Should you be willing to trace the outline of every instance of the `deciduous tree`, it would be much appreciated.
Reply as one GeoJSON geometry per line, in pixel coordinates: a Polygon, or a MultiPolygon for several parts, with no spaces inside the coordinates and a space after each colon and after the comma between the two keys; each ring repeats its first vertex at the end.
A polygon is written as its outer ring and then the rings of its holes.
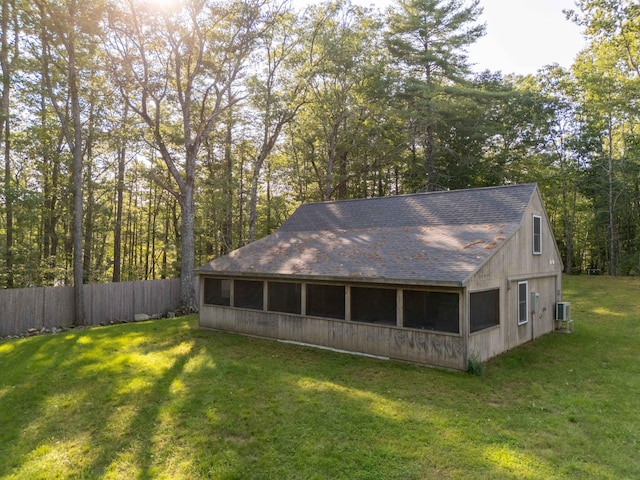
{"type": "Polygon", "coordinates": [[[127,11],[119,10],[116,5],[111,12],[110,21],[112,32],[110,46],[115,61],[114,80],[120,82],[120,90],[130,107],[148,127],[154,144],[171,176],[173,185],[162,182],[163,187],[175,196],[181,209],[181,302],[184,309],[193,310],[197,309],[193,277],[195,240],[194,231],[196,165],[203,143],[222,118],[243,97],[241,92],[233,90],[262,27],[262,0],[239,0],[232,2],[216,2],[205,0],[189,0],[176,5],[174,11],[153,10],[151,4],[130,0],[127,11]]]}

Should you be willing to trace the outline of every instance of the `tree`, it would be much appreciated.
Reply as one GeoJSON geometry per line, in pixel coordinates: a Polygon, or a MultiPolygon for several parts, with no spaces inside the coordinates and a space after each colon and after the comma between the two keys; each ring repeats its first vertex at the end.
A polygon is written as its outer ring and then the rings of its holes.
{"type": "MultiPolygon", "coordinates": [[[[622,269],[619,263],[623,240],[620,235],[621,214],[626,211],[625,204],[633,209],[635,205],[631,197],[628,173],[636,170],[636,153],[639,113],[636,107],[640,85],[640,5],[634,2],[621,1],[583,0],[576,3],[581,12],[567,12],[577,23],[584,26],[589,43],[574,65],[573,72],[584,93],[583,107],[592,129],[600,132],[601,142],[601,157],[590,166],[591,180],[589,189],[596,205],[604,200],[606,207],[606,246],[608,270],[611,275],[615,275],[622,269]]],[[[629,262],[626,258],[624,270],[628,270],[629,262]]],[[[603,217],[598,210],[596,218],[603,217]]]]}
{"type": "MultiPolygon", "coordinates": [[[[545,141],[545,149],[552,158],[554,174],[553,178],[558,182],[560,218],[562,227],[562,235],[557,235],[561,248],[564,248],[564,272],[570,274],[580,270],[575,253],[576,230],[578,223],[577,217],[579,204],[581,177],[585,167],[589,162],[589,148],[583,144],[590,140],[585,134],[581,120],[580,107],[580,92],[577,84],[571,73],[556,65],[549,65],[541,70],[531,81],[529,88],[533,88],[539,94],[547,112],[548,132],[542,136],[545,141]]],[[[549,202],[555,204],[555,198],[548,198],[549,202]]]]}
{"type": "Polygon", "coordinates": [[[579,25],[584,26],[586,36],[590,39],[592,45],[607,43],[616,50],[616,58],[625,64],[636,76],[640,76],[640,3],[624,0],[576,0],[577,10],[569,10],[565,12],[569,18],[579,25]]]}
{"type": "Polygon", "coordinates": [[[256,138],[256,152],[253,159],[250,194],[248,242],[254,241],[256,236],[258,194],[258,187],[265,161],[276,145],[284,127],[293,121],[298,111],[305,101],[305,81],[297,71],[302,63],[298,46],[300,38],[294,31],[296,17],[281,4],[274,7],[272,24],[262,37],[259,52],[258,73],[251,78],[249,83],[250,99],[259,121],[260,136],[256,138]]]}
{"type": "MultiPolygon", "coordinates": [[[[300,202],[310,197],[322,200],[347,198],[353,194],[348,187],[350,182],[369,171],[373,162],[367,162],[367,155],[376,149],[375,143],[380,137],[384,118],[374,117],[384,110],[388,100],[383,85],[387,61],[380,43],[381,25],[370,10],[354,5],[347,1],[335,1],[310,7],[301,21],[305,34],[302,38],[302,47],[306,60],[301,72],[307,85],[305,104],[301,106],[295,123],[288,130],[295,166],[293,183],[300,184],[298,195],[300,202]],[[308,188],[312,182],[316,184],[316,188],[308,188]]],[[[389,152],[386,144],[384,149],[378,149],[378,159],[389,152]]]]}
{"type": "Polygon", "coordinates": [[[75,319],[76,325],[84,325],[85,318],[83,282],[83,158],[87,144],[83,130],[83,115],[80,88],[82,69],[93,58],[92,51],[96,44],[97,21],[100,17],[99,5],[87,1],[79,4],[77,0],[67,0],[60,4],[45,2],[38,2],[41,26],[41,38],[43,54],[43,76],[50,99],[60,123],[63,134],[72,156],[73,218],[72,222],[73,254],[73,272],[75,319]],[[63,84],[55,86],[50,67],[63,69],[65,75],[63,84]]]}
{"type": "Polygon", "coordinates": [[[130,109],[149,127],[153,142],[171,176],[172,185],[162,181],[156,176],[159,183],[177,199],[181,210],[181,303],[184,309],[191,311],[197,309],[193,277],[195,240],[194,231],[196,165],[203,143],[222,118],[241,98],[234,88],[257,37],[261,34],[262,14],[262,2],[255,0],[240,0],[229,3],[200,0],[185,1],[175,12],[152,11],[149,6],[130,0],[126,13],[113,7],[110,14],[111,37],[110,48],[115,55],[113,76],[130,109]]]}
{"type": "Polygon", "coordinates": [[[410,136],[410,146],[411,150],[421,149],[425,164],[427,191],[435,190],[438,185],[436,166],[439,145],[438,132],[449,127],[444,117],[452,102],[452,94],[457,95],[454,88],[464,86],[469,69],[465,49],[484,34],[484,25],[475,24],[482,11],[477,0],[473,0],[467,7],[462,0],[399,0],[396,8],[390,11],[388,21],[387,45],[397,68],[401,71],[398,99],[405,107],[407,128],[410,136]]]}
{"type": "Polygon", "coordinates": [[[116,215],[114,225],[113,269],[112,276],[112,282],[118,282],[121,280],[121,267],[122,261],[121,257],[122,243],[122,228],[124,193],[125,165],[126,161],[127,149],[125,130],[128,125],[128,106],[125,102],[123,110],[120,135],[118,137],[118,142],[116,154],[117,158],[116,191],[116,215]]]}
{"type": "Polygon", "coordinates": [[[2,77],[0,97],[0,144],[3,144],[4,170],[4,189],[6,230],[5,261],[7,276],[6,281],[7,287],[11,288],[13,284],[13,199],[11,159],[11,129],[10,112],[12,77],[19,56],[20,28],[18,13],[15,0],[6,0],[2,2],[0,24],[0,70],[2,77]]]}

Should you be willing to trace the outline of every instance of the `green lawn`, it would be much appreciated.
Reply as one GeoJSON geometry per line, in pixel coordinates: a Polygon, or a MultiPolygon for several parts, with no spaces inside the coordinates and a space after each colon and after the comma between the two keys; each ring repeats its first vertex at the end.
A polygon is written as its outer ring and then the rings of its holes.
{"type": "Polygon", "coordinates": [[[48,478],[372,479],[627,478],[640,478],[640,279],[596,277],[565,278],[565,299],[571,301],[576,331],[572,334],[553,333],[490,362],[483,377],[343,354],[197,329],[195,317],[96,328],[0,343],[0,478],[48,478]]]}

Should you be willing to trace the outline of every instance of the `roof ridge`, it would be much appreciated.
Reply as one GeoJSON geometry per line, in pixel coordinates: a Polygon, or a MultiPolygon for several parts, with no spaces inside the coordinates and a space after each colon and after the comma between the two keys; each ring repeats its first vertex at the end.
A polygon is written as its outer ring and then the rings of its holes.
{"type": "MultiPolygon", "coordinates": [[[[380,200],[396,198],[396,202],[370,204],[351,201],[327,202],[319,204],[306,204],[310,208],[299,209],[273,234],[245,246],[231,254],[221,257],[198,269],[199,272],[247,275],[297,275],[311,278],[392,279],[405,279],[409,282],[453,282],[460,285],[504,244],[508,241],[521,225],[527,208],[536,190],[535,184],[514,185],[376,198],[380,200]],[[460,196],[449,196],[445,193],[456,193],[460,196]]],[[[375,199],[364,199],[372,203],[375,199]]]]}
{"type": "Polygon", "coordinates": [[[314,201],[306,203],[303,203],[299,206],[312,205],[326,205],[353,202],[359,202],[375,200],[379,200],[399,198],[419,197],[424,196],[433,196],[441,194],[450,194],[462,192],[489,191],[487,190],[502,189],[520,187],[527,187],[536,186],[537,182],[529,182],[529,183],[502,185],[498,185],[482,187],[465,188],[461,188],[450,190],[446,190],[430,191],[388,195],[371,197],[352,198],[331,200],[319,201],[314,201]]]}
{"type": "Polygon", "coordinates": [[[297,231],[302,230],[329,231],[390,226],[396,227],[417,226],[480,224],[520,221],[523,209],[528,203],[535,188],[535,183],[518,185],[487,187],[415,194],[313,203],[302,205],[279,227],[283,231],[297,231]]]}

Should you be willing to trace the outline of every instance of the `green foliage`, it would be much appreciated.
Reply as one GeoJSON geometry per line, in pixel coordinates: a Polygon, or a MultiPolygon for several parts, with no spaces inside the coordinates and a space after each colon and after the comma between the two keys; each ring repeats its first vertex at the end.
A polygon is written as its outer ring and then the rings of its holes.
{"type": "Polygon", "coordinates": [[[469,357],[468,362],[467,373],[472,374],[470,375],[484,376],[486,372],[486,365],[482,361],[477,353],[472,353],[469,357]]]}
{"type": "Polygon", "coordinates": [[[637,93],[640,87],[640,16],[635,2],[580,0],[570,17],[585,28],[586,47],[568,72],[554,64],[527,78],[493,72],[471,75],[465,49],[483,34],[479,1],[410,0],[398,2],[385,12],[339,0],[313,4],[304,10],[255,0],[183,2],[161,8],[141,0],[130,2],[76,1],[77,12],[68,11],[73,2],[4,2],[7,46],[3,90],[11,93],[1,115],[10,119],[10,144],[0,137],[6,177],[0,186],[0,287],[70,284],[73,250],[71,161],[74,142],[69,120],[68,60],[63,41],[75,17],[76,65],[82,87],[78,93],[84,169],[84,279],[91,282],[118,279],[129,280],[180,275],[192,252],[198,264],[273,232],[301,202],[398,194],[434,189],[454,189],[536,181],[540,186],[567,271],[576,273],[593,266],[613,274],[637,274],[640,270],[640,141],[637,93]],[[186,243],[183,225],[194,221],[194,246],[186,243]]]}
{"type": "MultiPolygon", "coordinates": [[[[401,73],[397,78],[395,101],[399,104],[405,124],[407,147],[413,151],[417,160],[413,165],[411,190],[446,188],[454,176],[464,169],[449,168],[461,157],[468,159],[463,151],[452,148],[450,137],[463,139],[469,135],[463,124],[478,112],[478,106],[465,89],[468,66],[464,49],[484,34],[484,26],[476,23],[481,11],[478,0],[467,6],[459,2],[443,2],[436,0],[411,0],[399,3],[397,8],[389,13],[386,43],[394,64],[401,73]]],[[[458,179],[464,185],[466,179],[458,179]]]]}
{"type": "Polygon", "coordinates": [[[0,477],[5,478],[324,478],[401,479],[444,478],[616,479],[640,477],[637,455],[640,377],[636,349],[640,338],[640,283],[637,278],[565,277],[564,299],[572,302],[574,334],[550,334],[488,362],[484,377],[313,349],[224,333],[198,330],[195,317],[94,328],[0,343],[0,477]]]}

